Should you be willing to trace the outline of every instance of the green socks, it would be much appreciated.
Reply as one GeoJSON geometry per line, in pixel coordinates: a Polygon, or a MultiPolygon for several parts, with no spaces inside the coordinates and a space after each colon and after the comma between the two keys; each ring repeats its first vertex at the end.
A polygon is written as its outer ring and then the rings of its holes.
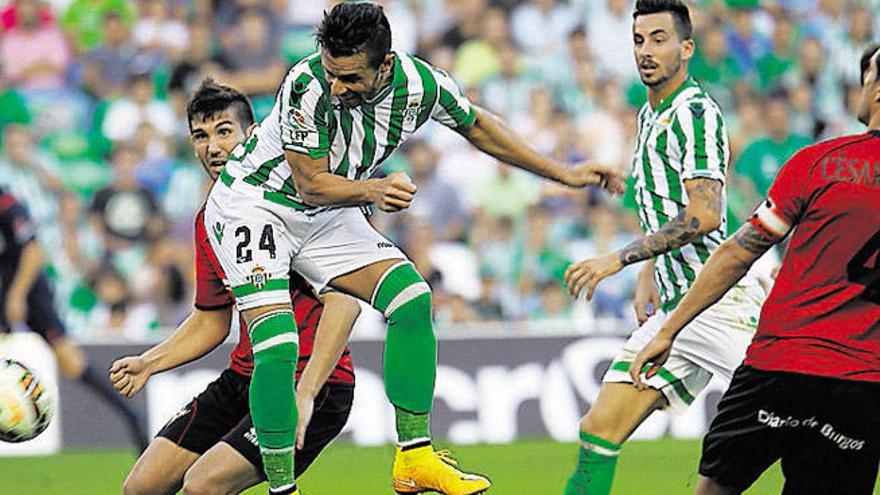
{"type": "Polygon", "coordinates": [[[429,440],[428,414],[432,407],[436,373],[437,345],[432,326],[431,292],[428,285],[409,261],[403,261],[387,271],[375,289],[371,302],[372,306],[382,312],[387,320],[387,334],[384,359],[384,377],[386,393],[396,412],[399,442],[408,443],[418,439],[429,440]]]}
{"type": "Polygon", "coordinates": [[[611,488],[617,461],[622,446],[588,433],[580,431],[581,446],[578,457],[578,464],[574,473],[569,479],[563,495],[610,495],[611,488]]]}
{"type": "Polygon", "coordinates": [[[429,423],[429,413],[417,414],[399,408],[395,408],[396,420],[396,427],[398,435],[398,443],[402,446],[408,446],[412,444],[424,442],[430,438],[429,423]]]}
{"type": "Polygon", "coordinates": [[[295,399],[294,376],[298,355],[298,338],[292,312],[288,309],[269,311],[255,318],[248,328],[253,348],[254,366],[249,395],[250,409],[271,494],[293,493],[295,489],[294,466],[295,432],[298,417],[295,399]]]}

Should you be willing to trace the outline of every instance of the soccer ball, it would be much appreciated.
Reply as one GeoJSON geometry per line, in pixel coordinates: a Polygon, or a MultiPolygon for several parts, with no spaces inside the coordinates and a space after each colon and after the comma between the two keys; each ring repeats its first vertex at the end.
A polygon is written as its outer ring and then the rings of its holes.
{"type": "Polygon", "coordinates": [[[54,388],[41,382],[37,376],[23,364],[12,359],[0,359],[0,441],[17,443],[33,439],[46,429],[50,423],[56,407],[56,394],[54,388]]]}

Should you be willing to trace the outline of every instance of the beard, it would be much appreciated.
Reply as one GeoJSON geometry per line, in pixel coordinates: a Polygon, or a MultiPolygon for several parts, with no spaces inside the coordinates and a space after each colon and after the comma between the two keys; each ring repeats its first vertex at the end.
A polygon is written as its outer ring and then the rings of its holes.
{"type": "Polygon", "coordinates": [[[679,72],[682,64],[680,58],[671,70],[661,71],[662,67],[658,65],[658,69],[656,72],[656,79],[650,81],[640,74],[641,81],[647,86],[653,88],[661,86],[679,72]]]}

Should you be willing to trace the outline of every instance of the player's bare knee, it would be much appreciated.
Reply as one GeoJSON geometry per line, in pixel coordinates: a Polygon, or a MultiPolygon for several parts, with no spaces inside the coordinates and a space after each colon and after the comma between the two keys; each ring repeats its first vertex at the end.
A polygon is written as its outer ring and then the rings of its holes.
{"type": "Polygon", "coordinates": [[[211,479],[209,475],[207,475],[200,470],[191,468],[185,475],[182,491],[184,495],[222,495],[228,493],[221,487],[216,485],[211,479]]]}
{"type": "Polygon", "coordinates": [[[163,495],[159,490],[158,486],[142,475],[140,471],[135,469],[128,475],[123,483],[123,487],[122,491],[123,495],[163,495]]]}
{"type": "Polygon", "coordinates": [[[594,407],[580,420],[580,431],[591,434],[603,438],[613,441],[615,440],[610,437],[615,436],[615,423],[610,415],[594,407]]]}

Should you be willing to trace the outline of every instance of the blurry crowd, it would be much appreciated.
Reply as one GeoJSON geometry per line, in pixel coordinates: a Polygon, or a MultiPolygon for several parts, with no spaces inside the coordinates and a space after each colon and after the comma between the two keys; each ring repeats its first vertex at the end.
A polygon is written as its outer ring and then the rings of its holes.
{"type": "MultiPolygon", "coordinates": [[[[38,227],[62,315],[77,337],[138,340],[157,337],[190,310],[193,274],[192,221],[209,185],[189,146],[184,106],[187,96],[207,74],[248,93],[259,118],[269,111],[278,85],[289,66],[315,49],[312,33],[324,10],[336,2],[323,0],[8,0],[0,12],[0,182],[27,205],[38,227]]],[[[433,123],[389,160],[385,171],[406,171],[420,187],[410,211],[394,215],[374,214],[373,223],[407,252],[434,287],[437,320],[442,324],[547,319],[588,333],[599,320],[626,332],[634,320],[630,301],[635,279],[634,267],[602,283],[592,303],[572,303],[560,281],[569,262],[620,247],[640,235],[631,196],[610,199],[600,192],[567,189],[498,164],[453,133],[433,123]]],[[[568,162],[590,159],[628,169],[636,112],[647,96],[632,61],[631,0],[379,0],[391,20],[394,49],[416,54],[451,73],[474,101],[498,113],[541,152],[568,162]]],[[[880,30],[880,2],[868,0],[707,0],[691,5],[698,50],[690,71],[721,105],[729,126],[732,154],[728,185],[730,226],[734,230],[765,193],[782,163],[801,146],[837,134],[861,131],[853,115],[859,88],[858,56],[880,30]]]]}

